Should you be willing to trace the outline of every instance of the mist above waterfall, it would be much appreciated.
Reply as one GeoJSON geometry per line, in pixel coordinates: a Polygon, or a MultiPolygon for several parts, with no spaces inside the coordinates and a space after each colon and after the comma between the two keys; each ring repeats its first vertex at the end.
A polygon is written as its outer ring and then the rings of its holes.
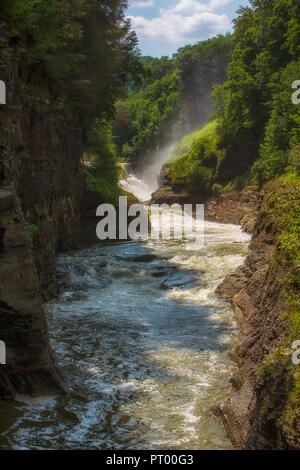
{"type": "Polygon", "coordinates": [[[130,166],[128,169],[128,176],[119,182],[122,188],[136,196],[141,202],[149,202],[153,193],[159,188],[159,176],[163,165],[168,159],[172,145],[169,144],[162,149],[153,153],[149,156],[148,160],[143,162],[143,163],[135,172],[131,171],[130,166]]]}

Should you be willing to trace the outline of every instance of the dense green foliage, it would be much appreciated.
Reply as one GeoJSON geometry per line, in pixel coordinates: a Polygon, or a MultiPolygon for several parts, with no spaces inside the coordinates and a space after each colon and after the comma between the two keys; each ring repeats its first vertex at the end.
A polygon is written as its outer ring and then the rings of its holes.
{"type": "Polygon", "coordinates": [[[1,7],[0,14],[6,13],[11,28],[18,38],[17,45],[21,55],[22,70],[29,80],[38,84],[46,78],[54,84],[57,101],[72,112],[80,113],[87,120],[88,126],[94,117],[100,118],[103,114],[112,116],[116,99],[124,94],[124,87],[129,73],[141,70],[141,66],[136,54],[131,53],[136,49],[137,41],[135,34],[131,32],[129,23],[125,20],[124,11],[127,4],[126,0],[50,0],[46,2],[39,0],[11,0],[1,7]]]}
{"type": "Polygon", "coordinates": [[[300,115],[299,108],[291,101],[291,83],[300,76],[300,61],[297,62],[293,61],[275,76],[274,81],[271,86],[272,94],[272,99],[271,104],[272,108],[270,116],[265,129],[265,136],[260,149],[260,158],[254,165],[252,169],[253,179],[260,185],[281,174],[287,169],[298,171],[300,163],[300,115]]]}
{"type": "Polygon", "coordinates": [[[211,186],[213,172],[217,165],[219,157],[221,157],[219,149],[217,148],[216,129],[216,120],[197,131],[185,137],[176,145],[171,149],[171,156],[175,157],[170,165],[168,163],[169,170],[168,174],[174,185],[191,193],[200,193],[209,191],[211,186]]]}
{"type": "Polygon", "coordinates": [[[156,151],[188,134],[171,152],[170,174],[174,184],[191,192],[219,192],[228,188],[239,187],[248,181],[260,185],[288,170],[299,171],[299,108],[291,102],[291,83],[300,77],[299,49],[300,29],[297,19],[300,14],[299,2],[295,0],[253,0],[250,7],[240,9],[236,18],[234,35],[219,36],[181,49],[171,58],[154,59],[150,57],[140,58],[136,48],[137,40],[124,16],[127,0],[9,0],[0,7],[0,15],[4,15],[14,35],[21,58],[21,72],[28,84],[24,92],[28,100],[46,85],[53,109],[68,120],[80,122],[88,158],[94,166],[94,174],[98,173],[98,187],[103,186],[103,198],[110,194],[117,181],[117,155],[135,163],[146,160],[156,151]],[[216,122],[204,136],[202,127],[212,112],[210,96],[214,87],[213,97],[216,108],[216,122]],[[112,144],[110,123],[114,117],[113,134],[116,147],[112,144]]]}
{"type": "Polygon", "coordinates": [[[296,143],[299,136],[299,108],[291,103],[292,82],[300,77],[299,54],[300,27],[297,21],[300,14],[300,3],[296,0],[252,0],[252,8],[242,8],[235,22],[235,46],[232,59],[228,71],[228,80],[224,86],[215,88],[215,98],[218,110],[220,146],[226,149],[230,161],[230,154],[240,148],[240,154],[245,146],[251,146],[253,153],[246,163],[249,170],[255,159],[260,156],[260,160],[253,167],[253,179],[260,184],[282,173],[289,164],[288,153],[293,158],[296,143]]]}
{"type": "Polygon", "coordinates": [[[125,17],[126,0],[9,0],[1,3],[0,17],[3,17],[14,35],[14,40],[20,56],[20,73],[26,85],[24,89],[24,97],[33,107],[35,102],[34,98],[39,95],[48,95],[52,111],[57,113],[59,119],[81,128],[84,142],[88,155],[93,148],[93,161],[96,161],[95,170],[101,173],[101,181],[103,185],[103,196],[110,194],[106,187],[116,184],[116,158],[111,148],[109,159],[107,148],[102,149],[101,145],[105,142],[105,133],[107,133],[106,141],[110,140],[108,121],[114,117],[114,103],[126,93],[129,74],[138,75],[142,69],[136,48],[137,40],[134,32],[130,31],[130,25],[125,17]]]}
{"type": "Polygon", "coordinates": [[[156,148],[159,144],[159,139],[163,132],[168,133],[172,130],[167,129],[170,120],[174,118],[174,114],[177,109],[178,94],[176,73],[172,69],[171,60],[167,58],[155,59],[146,67],[147,73],[141,90],[136,93],[132,93],[127,101],[117,103],[117,116],[115,133],[121,137],[117,142],[123,157],[128,160],[134,159],[143,152],[156,148]],[[128,117],[124,121],[124,115],[128,117]],[[150,78],[146,77],[151,74],[150,78]]]}
{"type": "Polygon", "coordinates": [[[300,14],[299,2],[292,0],[256,0],[252,2],[252,8],[242,8],[235,22],[234,43],[234,51],[228,69],[228,79],[224,85],[216,86],[213,95],[216,107],[217,125],[215,135],[206,142],[207,150],[214,149],[215,159],[209,158],[209,164],[205,163],[203,148],[195,141],[194,149],[190,149],[190,157],[183,156],[181,160],[181,179],[176,176],[179,172],[179,162],[175,161],[169,164],[172,182],[192,192],[219,192],[227,189],[240,188],[245,184],[250,182],[260,187],[266,182],[282,174],[286,171],[298,172],[300,161],[299,139],[300,135],[300,106],[292,103],[292,83],[300,78],[299,41],[300,27],[296,20],[300,14]],[[194,163],[191,169],[191,154],[194,163]],[[191,179],[191,170],[195,177],[191,179]]]}
{"type": "Polygon", "coordinates": [[[103,122],[101,123],[96,123],[95,127],[89,131],[87,142],[85,157],[89,163],[85,170],[88,176],[89,182],[96,188],[100,195],[102,200],[117,204],[120,193],[120,189],[118,185],[120,172],[119,169],[116,151],[112,136],[110,125],[103,122]]]}
{"type": "Polygon", "coordinates": [[[226,69],[231,56],[233,41],[231,35],[221,36],[182,48],[170,60],[167,56],[160,59],[143,58],[142,62],[145,67],[145,76],[140,85],[130,83],[130,94],[128,99],[117,104],[117,113],[114,131],[119,152],[124,159],[136,161],[141,158],[147,159],[152,152],[178,139],[188,132],[202,124],[207,120],[212,111],[212,106],[209,99],[214,84],[222,84],[226,78],[226,69]]]}

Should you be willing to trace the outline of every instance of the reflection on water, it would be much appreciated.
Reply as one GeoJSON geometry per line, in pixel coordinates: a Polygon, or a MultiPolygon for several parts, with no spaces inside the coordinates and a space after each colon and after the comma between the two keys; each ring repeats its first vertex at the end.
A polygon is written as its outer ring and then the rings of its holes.
{"type": "Polygon", "coordinates": [[[237,226],[206,223],[206,248],[187,250],[184,241],[155,241],[104,245],[59,257],[58,268],[65,276],[65,290],[59,298],[46,306],[48,312],[52,344],[57,353],[59,362],[72,380],[72,393],[37,405],[1,404],[1,448],[30,449],[225,449],[232,448],[220,426],[210,413],[210,408],[229,394],[228,381],[234,367],[227,354],[236,334],[236,326],[231,308],[214,294],[215,288],[226,275],[242,263],[249,239],[237,226]],[[143,254],[151,252],[157,256],[143,258],[143,254]]]}

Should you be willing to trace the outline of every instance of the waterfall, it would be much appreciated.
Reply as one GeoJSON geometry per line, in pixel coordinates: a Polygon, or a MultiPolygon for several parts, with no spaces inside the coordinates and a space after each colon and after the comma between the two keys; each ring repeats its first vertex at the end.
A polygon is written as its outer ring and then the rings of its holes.
{"type": "Polygon", "coordinates": [[[169,157],[171,146],[169,145],[161,150],[154,152],[148,161],[138,170],[136,174],[132,171],[129,164],[126,165],[126,169],[127,173],[120,182],[121,187],[128,192],[133,194],[142,202],[146,203],[150,201],[152,194],[159,188],[159,177],[163,164],[167,162],[169,157]]]}

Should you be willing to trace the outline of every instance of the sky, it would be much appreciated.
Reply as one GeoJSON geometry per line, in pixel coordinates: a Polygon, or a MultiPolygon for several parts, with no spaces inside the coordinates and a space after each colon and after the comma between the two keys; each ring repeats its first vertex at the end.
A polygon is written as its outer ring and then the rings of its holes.
{"type": "Polygon", "coordinates": [[[131,20],[132,27],[137,33],[139,40],[139,47],[144,55],[150,55],[156,57],[160,57],[164,55],[172,56],[180,47],[210,38],[220,33],[223,34],[232,30],[232,20],[236,15],[235,13],[238,9],[240,5],[245,6],[249,5],[249,0],[129,0],[129,8],[127,11],[127,15],[131,20]]]}

